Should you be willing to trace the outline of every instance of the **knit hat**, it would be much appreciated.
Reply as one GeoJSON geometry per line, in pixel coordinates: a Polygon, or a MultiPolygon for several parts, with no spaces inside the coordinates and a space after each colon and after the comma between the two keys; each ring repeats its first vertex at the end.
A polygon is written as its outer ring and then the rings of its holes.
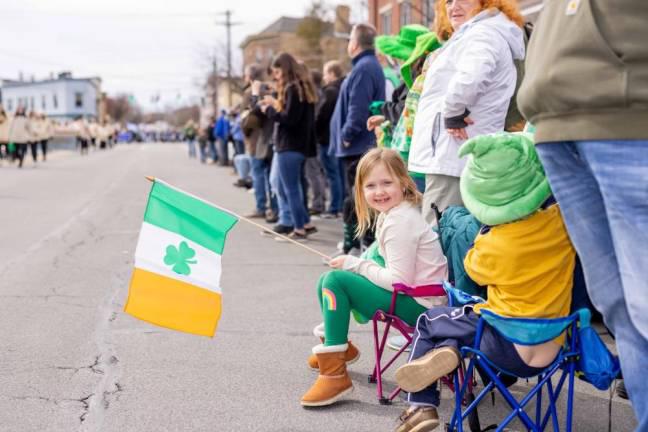
{"type": "Polygon", "coordinates": [[[465,167],[460,180],[460,187],[462,198],[467,209],[481,222],[488,225],[498,225],[524,218],[539,209],[552,193],[534,146],[532,135],[523,133],[501,133],[473,137],[459,148],[459,156],[472,155],[465,167]]]}
{"type": "Polygon", "coordinates": [[[425,26],[418,24],[409,24],[411,25],[402,26],[398,35],[383,35],[376,37],[375,44],[378,51],[383,54],[396,59],[403,60],[407,60],[413,51],[416,45],[417,36],[430,32],[425,26]]]}
{"type": "Polygon", "coordinates": [[[408,88],[411,88],[414,80],[411,74],[411,66],[420,58],[441,47],[441,45],[435,33],[430,31],[417,37],[416,41],[416,45],[414,49],[403,65],[401,67],[401,75],[408,88]]]}

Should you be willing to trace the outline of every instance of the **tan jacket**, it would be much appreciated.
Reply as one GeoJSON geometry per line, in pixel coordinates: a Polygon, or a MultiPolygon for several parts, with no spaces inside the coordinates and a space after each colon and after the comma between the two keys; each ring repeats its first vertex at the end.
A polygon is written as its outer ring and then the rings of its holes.
{"type": "Polygon", "coordinates": [[[11,121],[9,133],[9,141],[18,144],[26,144],[32,140],[32,136],[30,130],[30,120],[25,116],[14,116],[12,121],[11,121]]]}
{"type": "Polygon", "coordinates": [[[519,91],[517,100],[520,111],[537,128],[535,136],[537,142],[628,139],[648,139],[648,35],[648,2],[632,0],[609,1],[605,0],[545,0],[544,6],[529,43],[525,67],[525,78],[519,91]]]}
{"type": "Polygon", "coordinates": [[[11,117],[5,116],[0,116],[0,143],[8,143],[9,141],[9,133],[11,122],[11,117]]]}

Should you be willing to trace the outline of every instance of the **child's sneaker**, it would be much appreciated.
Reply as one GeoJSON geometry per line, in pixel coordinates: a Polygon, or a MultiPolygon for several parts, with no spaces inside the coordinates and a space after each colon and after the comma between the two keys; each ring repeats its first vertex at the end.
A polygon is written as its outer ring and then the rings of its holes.
{"type": "Polygon", "coordinates": [[[397,383],[404,391],[411,392],[417,392],[422,390],[438,380],[439,379],[455,370],[459,366],[460,360],[460,356],[457,350],[452,347],[443,347],[432,350],[423,356],[415,360],[409,362],[397,369],[395,375],[397,383]]]}
{"type": "Polygon", "coordinates": [[[436,429],[439,424],[439,419],[437,410],[435,407],[419,406],[412,406],[406,410],[400,415],[399,419],[401,422],[395,430],[395,432],[409,432],[413,431],[420,432],[427,432],[436,429]]]}

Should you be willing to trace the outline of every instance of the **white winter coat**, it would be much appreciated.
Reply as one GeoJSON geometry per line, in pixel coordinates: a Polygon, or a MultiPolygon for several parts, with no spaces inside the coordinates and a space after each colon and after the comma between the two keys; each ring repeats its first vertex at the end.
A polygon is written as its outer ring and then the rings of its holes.
{"type": "Polygon", "coordinates": [[[514,92],[517,76],[513,59],[524,59],[524,46],[522,30],[501,12],[488,10],[480,13],[462,25],[443,46],[427,70],[415,120],[408,169],[413,172],[429,174],[440,174],[459,177],[466,162],[458,157],[458,150],[463,141],[448,134],[443,119],[461,116],[467,108],[474,123],[465,129],[469,137],[496,132],[503,130],[510,100],[514,92]]]}

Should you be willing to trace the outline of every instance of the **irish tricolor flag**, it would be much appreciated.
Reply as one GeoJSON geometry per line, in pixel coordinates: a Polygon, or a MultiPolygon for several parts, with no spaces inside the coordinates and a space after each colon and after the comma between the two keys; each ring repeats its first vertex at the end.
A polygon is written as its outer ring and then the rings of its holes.
{"type": "Polygon", "coordinates": [[[207,202],[175,188],[159,180],[155,180],[150,193],[135,254],[135,267],[132,277],[125,311],[138,318],[157,325],[185,332],[207,336],[214,335],[221,312],[221,290],[220,286],[221,260],[227,234],[237,222],[237,218],[207,202]]]}

